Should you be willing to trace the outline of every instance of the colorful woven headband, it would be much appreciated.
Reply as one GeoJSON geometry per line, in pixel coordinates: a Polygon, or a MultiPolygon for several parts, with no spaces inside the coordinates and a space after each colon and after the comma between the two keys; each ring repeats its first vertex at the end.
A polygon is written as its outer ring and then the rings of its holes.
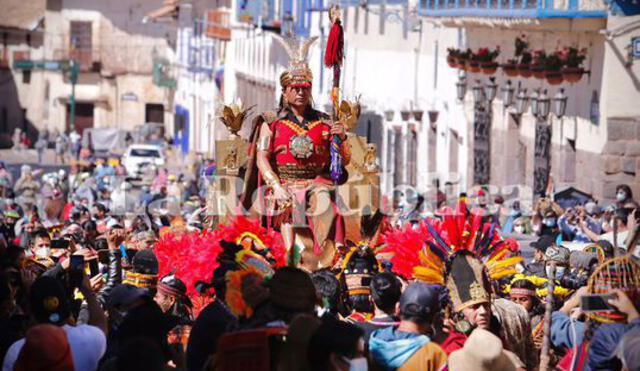
{"type": "Polygon", "coordinates": [[[512,297],[514,295],[529,296],[536,296],[536,294],[535,290],[528,289],[524,288],[511,288],[511,291],[510,289],[509,293],[512,297]]]}
{"type": "Polygon", "coordinates": [[[146,274],[138,273],[130,271],[125,271],[122,283],[126,284],[130,284],[137,287],[144,288],[155,288],[157,284],[157,280],[158,276],[151,274],[146,274]]]}
{"type": "Polygon", "coordinates": [[[160,291],[168,295],[176,296],[177,297],[182,295],[182,294],[179,290],[164,283],[160,282],[157,286],[158,291],[160,291]]]}

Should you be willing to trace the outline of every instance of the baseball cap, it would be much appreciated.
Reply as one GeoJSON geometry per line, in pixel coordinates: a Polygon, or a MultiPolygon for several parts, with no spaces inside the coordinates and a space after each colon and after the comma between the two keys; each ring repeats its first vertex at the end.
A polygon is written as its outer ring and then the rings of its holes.
{"type": "Polygon", "coordinates": [[[555,243],[555,239],[553,236],[549,235],[543,235],[536,241],[530,243],[530,246],[534,248],[543,252],[544,254],[549,247],[555,243]]]}
{"type": "Polygon", "coordinates": [[[41,276],[32,284],[30,302],[32,313],[36,320],[40,323],[48,323],[58,325],[62,325],[70,315],[70,306],[65,289],[61,282],[53,277],[41,276]]]}
{"type": "Polygon", "coordinates": [[[435,288],[424,282],[416,281],[407,286],[407,287],[400,297],[400,311],[403,316],[411,316],[424,317],[432,314],[437,310],[438,304],[438,293],[435,288]]]}

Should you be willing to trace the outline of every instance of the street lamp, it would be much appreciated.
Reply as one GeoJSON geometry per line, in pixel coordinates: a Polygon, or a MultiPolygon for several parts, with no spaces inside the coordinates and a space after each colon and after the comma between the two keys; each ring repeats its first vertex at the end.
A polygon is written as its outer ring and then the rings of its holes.
{"type": "Polygon", "coordinates": [[[527,89],[521,89],[521,85],[519,81],[518,88],[518,93],[516,98],[516,102],[515,106],[517,115],[521,115],[526,111],[529,99],[527,95],[527,89]]]}
{"type": "Polygon", "coordinates": [[[531,105],[531,111],[533,116],[537,117],[539,112],[539,104],[538,100],[539,94],[539,89],[535,89],[529,98],[531,105]]]}
{"type": "Polygon", "coordinates": [[[384,113],[385,119],[389,122],[391,122],[393,120],[394,116],[394,110],[388,109],[389,110],[385,110],[384,113]]]}
{"type": "Polygon", "coordinates": [[[472,89],[473,97],[475,104],[480,104],[484,102],[484,91],[482,86],[480,80],[476,80],[476,84],[474,85],[472,89]]]}
{"type": "Polygon", "coordinates": [[[466,82],[466,78],[465,78],[461,76],[457,82],[456,81],[456,86],[457,98],[459,101],[463,101],[466,94],[467,86],[466,82]]]}
{"type": "Polygon", "coordinates": [[[568,97],[564,94],[564,88],[561,88],[558,93],[557,92],[553,99],[554,107],[554,114],[555,114],[557,118],[561,118],[565,115],[568,97]]]}
{"type": "Polygon", "coordinates": [[[495,79],[494,77],[490,77],[488,82],[485,85],[484,93],[487,100],[490,103],[494,100],[497,94],[497,89],[498,85],[495,83],[495,79]]]}
{"type": "Polygon", "coordinates": [[[421,122],[422,120],[424,111],[419,109],[416,109],[412,111],[412,113],[414,118],[417,122],[421,122]]]}
{"type": "Polygon", "coordinates": [[[513,104],[515,92],[515,89],[512,84],[511,80],[507,80],[506,85],[507,86],[502,87],[501,90],[503,94],[503,104],[505,108],[510,106],[513,104]]]}
{"type": "Polygon", "coordinates": [[[541,119],[546,120],[550,112],[550,99],[547,94],[547,90],[545,89],[544,89],[542,94],[539,96],[538,101],[538,114],[541,119]]]}

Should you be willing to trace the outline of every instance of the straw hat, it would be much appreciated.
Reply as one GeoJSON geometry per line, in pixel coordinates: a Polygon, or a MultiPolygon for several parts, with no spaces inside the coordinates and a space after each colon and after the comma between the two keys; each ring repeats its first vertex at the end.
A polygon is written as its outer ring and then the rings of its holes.
{"type": "Polygon", "coordinates": [[[477,328],[471,334],[465,343],[463,348],[451,353],[449,359],[449,370],[454,371],[465,371],[469,370],[480,371],[514,371],[520,367],[524,367],[522,363],[515,354],[504,350],[500,339],[489,331],[483,329],[477,328]]]}

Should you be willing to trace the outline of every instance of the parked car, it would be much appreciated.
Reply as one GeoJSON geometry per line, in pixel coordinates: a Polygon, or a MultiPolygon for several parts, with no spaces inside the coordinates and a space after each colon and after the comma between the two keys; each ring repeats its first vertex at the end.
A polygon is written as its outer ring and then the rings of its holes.
{"type": "Polygon", "coordinates": [[[133,178],[141,178],[144,172],[149,166],[153,165],[160,167],[165,165],[166,160],[161,147],[155,145],[141,144],[133,144],[127,148],[122,158],[122,163],[127,172],[127,176],[133,178]]]}

